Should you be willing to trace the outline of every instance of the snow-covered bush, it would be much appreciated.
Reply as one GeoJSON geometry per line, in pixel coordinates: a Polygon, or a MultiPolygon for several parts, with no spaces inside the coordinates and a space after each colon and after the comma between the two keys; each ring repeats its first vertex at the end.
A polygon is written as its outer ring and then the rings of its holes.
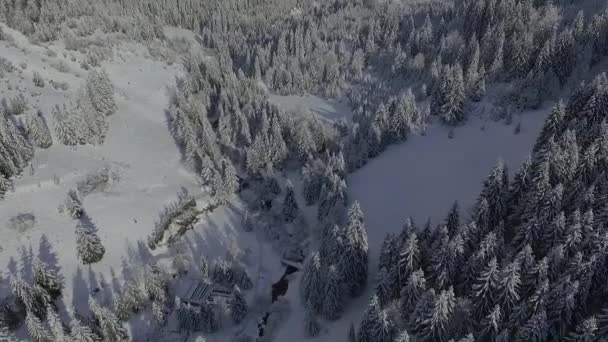
{"type": "Polygon", "coordinates": [[[38,87],[42,88],[45,86],[45,82],[42,76],[36,71],[34,71],[33,74],[33,82],[36,87],[38,87]]]}
{"type": "Polygon", "coordinates": [[[106,190],[112,180],[109,168],[105,167],[86,175],[85,178],[78,182],[77,181],[76,187],[80,196],[85,197],[93,192],[102,191],[106,190]]]}
{"type": "Polygon", "coordinates": [[[63,205],[59,209],[60,212],[64,211],[73,219],[78,219],[84,214],[84,210],[81,198],[78,192],[72,189],[68,191],[68,193],[63,205]]]}
{"type": "Polygon", "coordinates": [[[22,233],[34,227],[36,223],[36,219],[33,213],[22,213],[12,217],[8,221],[8,227],[20,233],[22,233]]]}
{"type": "Polygon", "coordinates": [[[22,93],[21,93],[8,100],[4,99],[3,98],[2,105],[6,114],[16,116],[24,113],[28,109],[28,105],[27,101],[22,93]]]}

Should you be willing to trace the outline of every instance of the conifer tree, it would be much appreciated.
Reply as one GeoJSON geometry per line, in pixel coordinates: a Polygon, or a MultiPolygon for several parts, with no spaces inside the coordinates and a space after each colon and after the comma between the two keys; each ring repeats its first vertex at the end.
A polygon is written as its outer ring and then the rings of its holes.
{"type": "Polygon", "coordinates": [[[26,314],[26,324],[27,330],[33,342],[49,342],[53,340],[52,335],[48,332],[46,328],[38,317],[33,313],[28,311],[26,314]]]}
{"type": "Polygon", "coordinates": [[[75,341],[90,342],[97,342],[101,341],[101,338],[95,334],[91,328],[85,324],[82,324],[79,319],[72,315],[70,322],[70,338],[75,341]]]}
{"type": "Polygon", "coordinates": [[[86,84],[86,91],[91,100],[91,102],[96,111],[101,115],[111,115],[116,111],[117,107],[114,98],[114,89],[105,69],[93,70],[89,73],[86,84]]]}
{"type": "Polygon", "coordinates": [[[248,307],[245,299],[241,293],[240,289],[236,285],[233,291],[233,295],[229,303],[230,310],[231,312],[232,318],[235,324],[238,324],[243,321],[244,317],[247,315],[248,307]]]}
{"type": "Polygon", "coordinates": [[[323,299],[324,297],[323,292],[325,286],[323,282],[322,269],[320,257],[318,252],[314,252],[307,263],[301,281],[301,294],[303,302],[309,310],[311,310],[316,313],[320,313],[323,305],[323,299]]]}
{"type": "Polygon", "coordinates": [[[306,312],[304,324],[305,324],[305,332],[307,337],[313,338],[319,335],[321,330],[321,327],[319,322],[312,311],[311,310],[307,310],[306,312]]]}
{"type": "Polygon", "coordinates": [[[358,342],[369,342],[376,341],[377,333],[380,329],[380,316],[381,310],[379,302],[377,296],[372,296],[370,303],[363,316],[360,326],[358,336],[358,342]]]}
{"type": "Polygon", "coordinates": [[[330,320],[336,320],[342,315],[343,309],[343,295],[338,271],[334,265],[330,265],[327,271],[327,276],[325,280],[324,295],[322,310],[324,317],[330,320]]]}
{"type": "Polygon", "coordinates": [[[345,285],[348,293],[352,296],[357,296],[361,294],[367,282],[368,272],[368,249],[367,234],[362,211],[358,202],[355,202],[348,211],[348,221],[345,236],[345,246],[342,258],[342,263],[340,267],[346,281],[345,285]]]}
{"type": "Polygon", "coordinates": [[[50,147],[53,142],[51,134],[48,126],[46,121],[43,116],[42,112],[38,110],[35,114],[28,115],[25,120],[25,124],[27,132],[27,136],[34,146],[45,149],[50,147]]]}
{"type": "Polygon", "coordinates": [[[64,285],[62,280],[55,269],[52,268],[48,265],[39,259],[37,259],[33,265],[34,283],[46,290],[46,291],[53,299],[60,295],[64,285]]]}
{"type": "Polygon", "coordinates": [[[116,315],[108,309],[101,306],[91,297],[89,299],[89,306],[99,325],[104,341],[116,342],[127,341],[130,339],[127,331],[122,325],[122,324],[116,315]]]}
{"type": "Polygon", "coordinates": [[[76,233],[77,255],[79,260],[84,264],[90,264],[99,262],[103,257],[105,253],[105,248],[102,244],[100,239],[95,232],[95,231],[85,225],[82,220],[78,222],[76,229],[76,233]]]}
{"type": "Polygon", "coordinates": [[[291,222],[298,216],[299,208],[295,198],[295,194],[293,184],[288,180],[286,188],[286,193],[283,202],[282,212],[285,222],[291,222]]]}

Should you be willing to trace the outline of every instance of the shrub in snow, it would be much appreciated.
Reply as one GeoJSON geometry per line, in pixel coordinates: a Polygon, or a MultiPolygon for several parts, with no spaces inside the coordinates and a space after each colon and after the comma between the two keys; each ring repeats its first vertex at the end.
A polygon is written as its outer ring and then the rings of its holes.
{"type": "Polygon", "coordinates": [[[76,186],[79,194],[84,197],[94,192],[98,191],[102,191],[106,189],[109,184],[110,180],[111,182],[110,170],[105,167],[86,175],[84,179],[78,182],[76,186]]]}
{"type": "Polygon", "coordinates": [[[20,233],[22,233],[34,227],[36,223],[36,219],[34,215],[30,213],[21,213],[9,219],[8,224],[10,228],[20,233]]]}
{"type": "Polygon", "coordinates": [[[37,109],[36,113],[26,116],[25,121],[25,129],[28,137],[32,144],[37,147],[45,149],[50,147],[53,142],[50,130],[44,117],[41,111],[37,109]]]}
{"type": "Polygon", "coordinates": [[[41,75],[36,71],[34,71],[33,74],[33,82],[36,87],[38,87],[42,88],[45,86],[45,82],[41,75]]]}
{"type": "Polygon", "coordinates": [[[66,82],[57,81],[53,80],[50,80],[49,82],[53,87],[56,90],[60,90],[67,91],[69,88],[69,84],[66,82]]]}
{"type": "Polygon", "coordinates": [[[22,114],[28,109],[27,101],[22,93],[18,94],[9,100],[3,99],[2,104],[4,108],[4,112],[9,115],[13,115],[14,116],[22,114]]]}

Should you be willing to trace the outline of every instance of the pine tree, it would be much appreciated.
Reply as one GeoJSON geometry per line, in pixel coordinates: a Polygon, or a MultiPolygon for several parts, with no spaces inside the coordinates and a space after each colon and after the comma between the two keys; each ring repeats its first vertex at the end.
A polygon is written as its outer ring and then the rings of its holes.
{"type": "Polygon", "coordinates": [[[104,341],[114,342],[129,341],[129,336],[127,330],[122,325],[122,324],[118,318],[112,311],[99,305],[91,296],[89,299],[89,306],[99,325],[104,341]]]}
{"type": "Polygon", "coordinates": [[[105,70],[101,69],[102,70],[93,70],[89,73],[86,84],[87,93],[91,100],[91,102],[96,111],[101,115],[111,115],[116,111],[117,107],[114,98],[114,88],[105,70]]]}
{"type": "Polygon", "coordinates": [[[407,322],[411,319],[410,315],[414,310],[419,300],[423,296],[427,289],[426,279],[425,279],[423,270],[418,270],[411,273],[408,279],[406,286],[401,290],[400,309],[403,320],[407,322]]]}
{"type": "Polygon", "coordinates": [[[454,203],[451,208],[446,219],[446,226],[448,230],[450,236],[453,236],[459,228],[460,224],[460,218],[458,202],[454,202],[454,203]]]}
{"type": "Polygon", "coordinates": [[[358,202],[355,202],[349,210],[345,238],[345,246],[342,258],[342,265],[339,267],[345,276],[346,281],[345,285],[348,293],[352,296],[357,296],[361,294],[367,283],[368,271],[368,251],[367,232],[363,219],[363,213],[358,202]]]}
{"type": "Polygon", "coordinates": [[[79,221],[76,228],[76,233],[77,255],[79,260],[85,265],[99,262],[103,257],[105,253],[105,247],[101,243],[100,239],[95,232],[95,231],[88,227],[86,227],[83,221],[79,221]]]}
{"type": "Polygon", "coordinates": [[[410,337],[407,331],[405,330],[404,330],[398,334],[397,335],[395,341],[396,342],[410,342],[410,337]]]}
{"type": "Polygon", "coordinates": [[[326,272],[328,272],[325,281],[325,285],[323,294],[324,296],[322,308],[322,312],[324,317],[330,320],[336,320],[342,315],[343,309],[343,296],[339,274],[335,266],[331,265],[326,272]]]}
{"type": "Polygon", "coordinates": [[[48,265],[39,259],[37,259],[33,265],[34,283],[46,290],[47,293],[53,298],[55,298],[61,294],[64,285],[62,280],[55,269],[52,268],[48,265]]]}
{"type": "Polygon", "coordinates": [[[283,202],[282,212],[285,222],[292,222],[297,216],[299,212],[299,208],[295,198],[295,194],[293,184],[288,180],[286,188],[286,193],[283,202]]]}
{"type": "Polygon", "coordinates": [[[380,315],[381,311],[379,302],[377,296],[372,296],[370,303],[363,316],[360,326],[358,336],[358,342],[376,342],[377,333],[380,329],[380,315]]]}
{"type": "Polygon", "coordinates": [[[46,330],[46,328],[38,317],[31,312],[28,311],[26,314],[26,324],[27,330],[33,342],[48,342],[53,341],[52,335],[46,330]]]}
{"type": "Polygon", "coordinates": [[[495,341],[497,337],[501,331],[503,316],[500,305],[497,304],[493,307],[480,323],[480,331],[479,335],[483,339],[491,341],[495,341]]]}
{"type": "Polygon", "coordinates": [[[312,338],[316,337],[320,334],[321,328],[320,324],[315,315],[311,310],[307,310],[306,313],[304,322],[305,326],[305,333],[307,337],[312,338]]]}
{"type": "Polygon", "coordinates": [[[70,342],[69,335],[67,335],[61,320],[51,305],[48,305],[46,311],[47,314],[46,319],[49,326],[55,342],[70,342]]]}
{"type": "Polygon", "coordinates": [[[45,149],[50,147],[53,143],[51,134],[48,126],[46,121],[43,116],[42,112],[38,110],[35,114],[28,115],[25,120],[25,124],[27,132],[27,136],[34,146],[45,149]]]}
{"type": "Polygon", "coordinates": [[[598,336],[597,335],[598,330],[598,326],[596,318],[592,316],[583,320],[581,323],[576,326],[575,330],[571,332],[565,340],[569,342],[592,342],[597,341],[598,336]]]}
{"type": "Polygon", "coordinates": [[[248,305],[239,288],[235,286],[233,290],[233,295],[228,305],[229,306],[234,323],[237,324],[241,323],[247,314],[248,309],[248,305]]]}
{"type": "Polygon", "coordinates": [[[381,307],[385,307],[391,299],[392,295],[392,290],[389,275],[385,268],[381,268],[376,277],[376,289],[375,293],[379,300],[381,307]]]}
{"type": "Polygon", "coordinates": [[[486,268],[482,271],[477,281],[473,286],[472,298],[476,313],[476,316],[480,319],[485,316],[496,301],[498,296],[499,279],[499,272],[496,258],[493,258],[488,264],[486,268]]]}
{"type": "Polygon", "coordinates": [[[418,337],[424,341],[431,341],[446,342],[449,338],[449,331],[455,307],[455,298],[453,288],[450,288],[441,292],[436,298],[431,309],[424,314],[422,323],[417,329],[419,332],[418,337]]]}
{"type": "Polygon", "coordinates": [[[70,331],[70,337],[73,341],[92,342],[100,342],[101,338],[92,331],[90,327],[82,323],[79,319],[72,315],[72,317],[69,325],[70,331]]]}
{"type": "Polygon", "coordinates": [[[311,310],[316,313],[320,313],[322,308],[324,295],[323,296],[324,287],[321,262],[320,257],[318,252],[314,252],[305,267],[301,282],[301,294],[303,302],[309,310],[311,310]]]}

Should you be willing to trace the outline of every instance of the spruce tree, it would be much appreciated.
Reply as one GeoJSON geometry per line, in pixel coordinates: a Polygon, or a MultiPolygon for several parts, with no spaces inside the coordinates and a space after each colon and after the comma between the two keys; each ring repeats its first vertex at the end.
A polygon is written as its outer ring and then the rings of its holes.
{"type": "Polygon", "coordinates": [[[50,147],[53,142],[51,134],[48,126],[46,120],[45,120],[41,111],[38,111],[34,114],[28,115],[25,120],[25,124],[27,132],[27,136],[34,146],[45,149],[50,147]]]}
{"type": "Polygon", "coordinates": [[[53,340],[52,336],[47,330],[40,319],[33,313],[28,311],[26,314],[26,319],[25,321],[27,330],[33,342],[48,342],[53,340]]]}
{"type": "Polygon", "coordinates": [[[324,317],[329,320],[336,320],[343,314],[343,293],[341,285],[339,273],[334,265],[328,267],[323,294],[324,296],[322,307],[322,312],[324,317]]]}
{"type": "Polygon", "coordinates": [[[100,328],[104,341],[117,342],[128,341],[129,337],[128,333],[116,315],[108,309],[101,306],[91,297],[89,299],[89,306],[100,328]]]}
{"type": "Polygon", "coordinates": [[[357,296],[361,294],[367,283],[368,271],[368,250],[367,233],[362,212],[359,203],[355,202],[349,210],[345,238],[345,246],[342,258],[342,265],[339,267],[345,276],[347,293],[353,296],[357,296]]]}
{"type": "Polygon", "coordinates": [[[70,336],[74,341],[91,342],[100,342],[101,338],[94,333],[88,325],[84,324],[77,318],[72,313],[72,317],[70,321],[70,336]]]}
{"type": "Polygon", "coordinates": [[[111,115],[116,111],[117,107],[114,98],[114,88],[105,70],[101,69],[102,70],[92,70],[87,78],[86,87],[87,93],[91,100],[91,102],[96,111],[101,115],[111,115]]]}
{"type": "Polygon", "coordinates": [[[233,321],[237,324],[241,323],[247,314],[248,309],[248,305],[239,288],[236,285],[233,290],[233,294],[229,302],[229,306],[233,321]]]}
{"type": "Polygon", "coordinates": [[[285,222],[292,222],[297,216],[299,212],[299,208],[295,198],[295,194],[293,184],[288,180],[286,188],[286,193],[283,202],[282,212],[285,222]]]}
{"type": "Polygon", "coordinates": [[[321,328],[320,324],[315,315],[311,310],[307,310],[306,313],[304,322],[305,326],[305,333],[307,337],[312,338],[316,337],[320,334],[321,328]]]}
{"type": "Polygon", "coordinates": [[[76,233],[77,255],[79,260],[85,265],[99,262],[103,257],[105,253],[105,248],[102,244],[100,239],[95,232],[95,231],[85,225],[83,221],[79,221],[76,228],[76,233]]]}
{"type": "Polygon", "coordinates": [[[321,262],[320,257],[318,252],[314,252],[307,263],[301,281],[301,294],[303,302],[309,310],[311,310],[316,313],[320,313],[322,309],[324,294],[323,296],[324,287],[321,262]]]}
{"type": "Polygon", "coordinates": [[[51,297],[55,298],[61,294],[63,287],[63,282],[61,278],[57,273],[57,271],[39,259],[37,259],[33,266],[34,279],[34,283],[46,290],[46,291],[51,297]]]}

